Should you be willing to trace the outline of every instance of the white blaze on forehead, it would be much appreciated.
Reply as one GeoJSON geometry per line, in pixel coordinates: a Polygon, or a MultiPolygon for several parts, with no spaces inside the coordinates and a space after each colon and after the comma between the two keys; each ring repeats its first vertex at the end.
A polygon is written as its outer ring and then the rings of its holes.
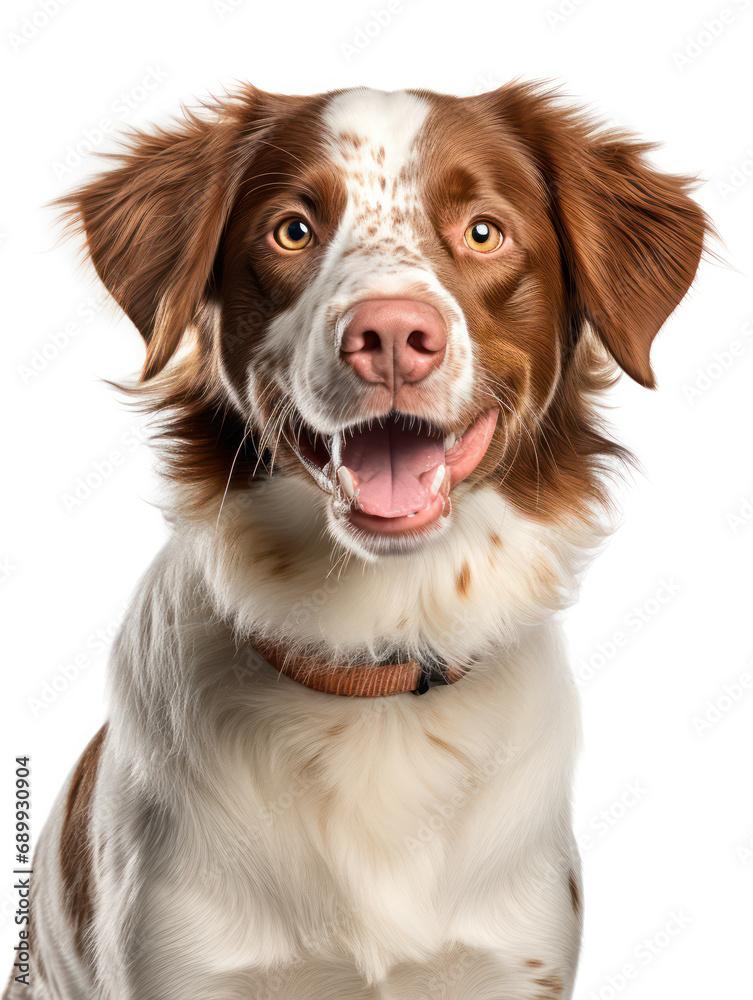
{"type": "Polygon", "coordinates": [[[374,167],[373,155],[384,149],[384,173],[396,175],[411,157],[416,140],[427,118],[430,108],[429,103],[424,99],[404,91],[384,92],[363,88],[346,92],[333,98],[324,112],[324,122],[330,154],[334,160],[343,160],[344,154],[348,156],[347,164],[353,173],[362,165],[369,170],[374,167]],[[350,141],[355,138],[362,141],[356,150],[350,141]]]}
{"type": "Polygon", "coordinates": [[[355,248],[372,250],[388,237],[391,259],[415,260],[418,238],[415,222],[424,213],[419,201],[419,181],[417,141],[431,108],[426,100],[403,91],[388,93],[363,88],[342,94],[332,99],[324,114],[325,146],[345,185],[348,198],[347,207],[334,243],[336,251],[355,248]]]}

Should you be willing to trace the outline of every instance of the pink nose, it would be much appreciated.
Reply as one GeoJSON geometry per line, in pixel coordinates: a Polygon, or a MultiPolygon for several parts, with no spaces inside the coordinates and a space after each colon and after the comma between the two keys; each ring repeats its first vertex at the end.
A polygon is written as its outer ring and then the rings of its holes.
{"type": "Polygon", "coordinates": [[[373,299],[365,301],[357,308],[346,329],[341,346],[342,357],[364,381],[384,384],[394,393],[405,383],[414,383],[422,380],[443,361],[446,348],[446,335],[445,326],[437,310],[427,303],[408,299],[373,299]]]}

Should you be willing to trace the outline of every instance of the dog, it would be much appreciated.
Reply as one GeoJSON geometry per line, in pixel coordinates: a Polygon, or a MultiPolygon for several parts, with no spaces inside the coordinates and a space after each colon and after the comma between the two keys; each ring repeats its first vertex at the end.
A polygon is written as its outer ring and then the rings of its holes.
{"type": "Polygon", "coordinates": [[[82,234],[97,275],[146,340],[144,371],[129,391],[154,417],[170,540],[139,585],[112,654],[110,719],[83,752],[40,837],[33,862],[30,988],[12,976],[5,998],[140,1000],[561,1000],[572,995],[582,924],[580,864],[571,828],[571,789],[580,715],[556,614],[573,600],[582,571],[610,528],[610,479],[628,456],[602,426],[597,400],[621,371],[652,388],[651,342],[693,282],[709,227],[688,180],[653,168],[644,142],[598,125],[542,85],[518,82],[472,98],[358,88],[313,96],[283,96],[244,86],[159,129],[132,133],[116,165],[64,200],[69,225],[82,234]]]}

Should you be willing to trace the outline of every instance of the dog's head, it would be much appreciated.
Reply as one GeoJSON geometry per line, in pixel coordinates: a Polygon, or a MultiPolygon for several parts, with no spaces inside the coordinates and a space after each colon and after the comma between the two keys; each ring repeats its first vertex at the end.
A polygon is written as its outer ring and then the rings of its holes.
{"type": "Polygon", "coordinates": [[[594,391],[603,386],[606,355],[643,386],[653,385],[649,345],[694,278],[706,228],[703,214],[687,194],[687,180],[658,173],[644,158],[646,147],[622,135],[594,130],[586,120],[534,86],[512,85],[491,93],[463,99],[422,92],[385,93],[361,89],[310,97],[271,95],[249,88],[170,129],[134,135],[120,165],[68,198],[99,276],[147,341],[142,383],[156,406],[169,413],[171,475],[191,483],[203,502],[273,475],[302,478],[326,501],[329,528],[337,540],[363,553],[393,552],[423,544],[451,526],[454,490],[460,482],[487,482],[532,518],[577,514],[598,496],[597,467],[610,446],[596,429],[590,407],[594,391]]]}

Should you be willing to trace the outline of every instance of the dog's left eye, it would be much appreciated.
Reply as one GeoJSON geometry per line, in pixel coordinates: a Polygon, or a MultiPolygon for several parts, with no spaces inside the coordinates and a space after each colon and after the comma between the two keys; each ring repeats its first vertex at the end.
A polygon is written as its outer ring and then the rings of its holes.
{"type": "Polygon", "coordinates": [[[274,232],[274,237],[277,244],[286,250],[295,251],[304,249],[311,241],[313,233],[310,226],[303,219],[296,218],[286,220],[277,226],[274,232]]]}
{"type": "Polygon", "coordinates": [[[471,249],[480,253],[490,253],[499,248],[505,238],[502,232],[494,223],[487,220],[479,220],[468,226],[465,232],[465,243],[471,249]]]}

